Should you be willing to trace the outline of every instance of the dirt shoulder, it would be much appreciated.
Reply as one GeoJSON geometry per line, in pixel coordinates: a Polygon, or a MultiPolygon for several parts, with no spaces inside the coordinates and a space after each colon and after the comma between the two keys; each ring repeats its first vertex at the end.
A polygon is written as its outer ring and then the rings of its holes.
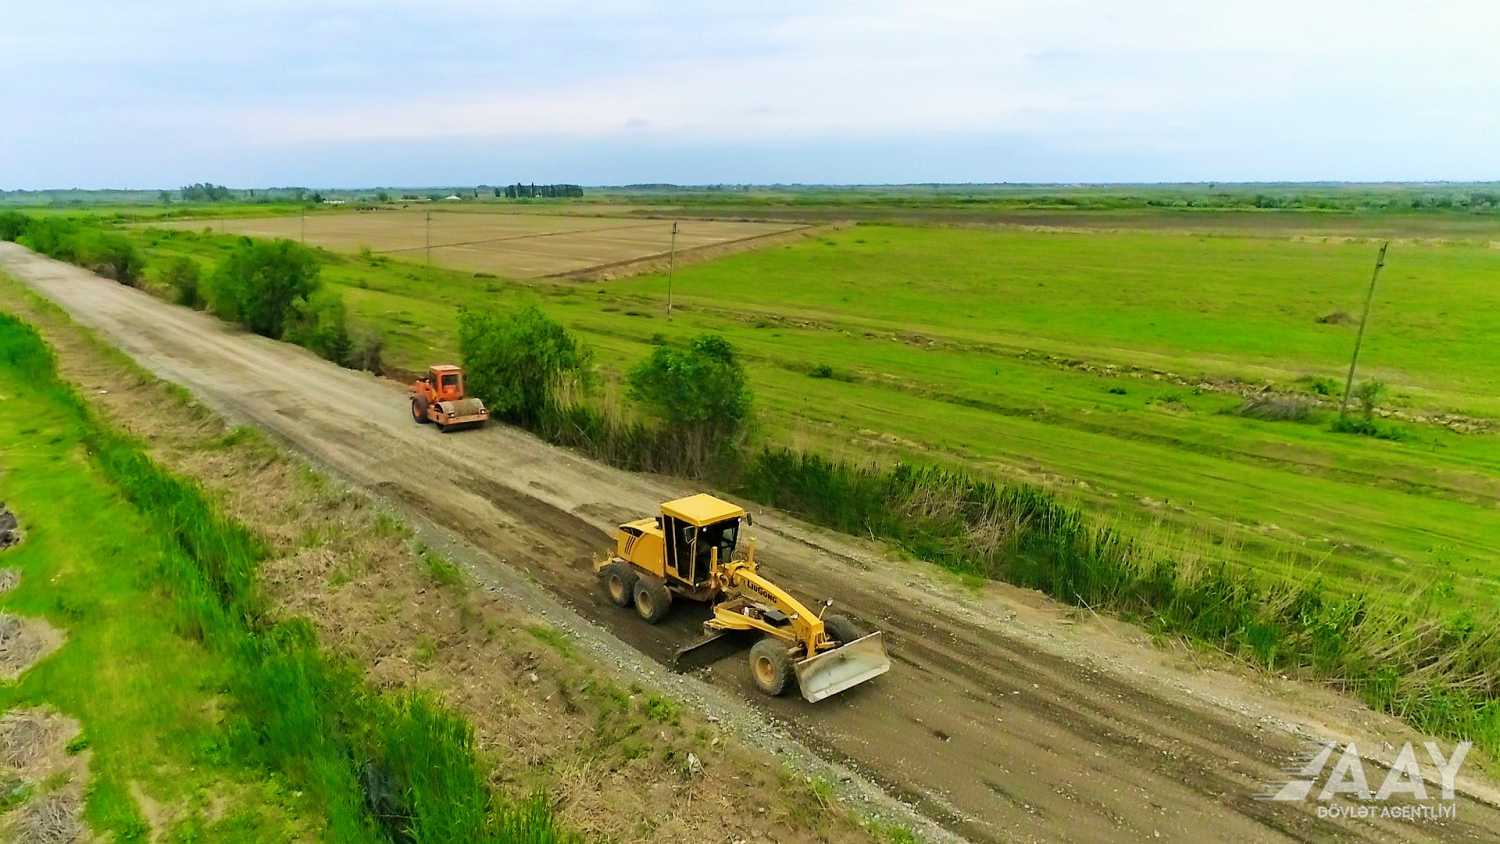
{"type": "MultiPolygon", "coordinates": [[[[1389,762],[1410,734],[1402,725],[1321,689],[1244,672],[1198,653],[1154,647],[1140,630],[1077,613],[1029,593],[994,584],[971,590],[929,567],[896,557],[878,545],[820,531],[777,513],[756,513],[760,555],[770,574],[804,597],[833,596],[842,610],[884,632],[896,666],[887,676],[813,707],[798,699],[765,700],[751,692],[740,660],[726,660],[698,678],[671,678],[712,712],[747,712],[767,728],[761,746],[795,748],[782,734],[865,775],[952,833],[974,840],[1089,840],[1130,836],[1173,840],[1488,839],[1500,824],[1494,789],[1467,777],[1454,819],[1426,824],[1387,819],[1333,820],[1318,816],[1316,803],[1256,800],[1267,784],[1286,781],[1284,767],[1301,759],[1310,740],[1355,741],[1376,762],[1389,762]]],[[[695,636],[702,614],[682,607],[660,626],[648,627],[603,599],[586,562],[606,543],[608,526],[688,491],[675,481],[617,472],[500,425],[448,437],[410,423],[399,387],[331,366],[294,347],[254,337],[78,270],[9,246],[0,248],[0,266],[50,298],[158,375],[184,385],[221,414],[263,428],[354,484],[419,515],[436,536],[471,550],[474,577],[505,595],[569,629],[603,629],[614,637],[581,633],[577,641],[649,679],[662,674],[646,668],[695,636]],[[505,591],[529,580],[534,591],[505,591]]],[[[528,688],[530,672],[503,663],[517,654],[465,658],[475,643],[462,632],[460,605],[437,605],[425,616],[389,599],[384,623],[451,650],[457,674],[497,666],[496,689],[528,688]]],[[[426,678],[413,653],[391,648],[392,674],[426,678]]],[[[330,576],[311,570],[288,593],[313,592],[311,604],[337,604],[316,591],[330,576]]],[[[221,488],[274,489],[278,478],[229,478],[221,488]]],[[[538,690],[537,718],[566,706],[538,690]]],[[[387,572],[355,590],[383,596],[387,572]]],[[[356,647],[368,620],[356,618],[357,631],[339,632],[356,647]]],[[[240,518],[274,527],[285,519],[246,513],[240,518]]],[[[754,743],[762,727],[741,730],[754,743]]],[[[747,817],[726,807],[722,818],[747,817]]]]}

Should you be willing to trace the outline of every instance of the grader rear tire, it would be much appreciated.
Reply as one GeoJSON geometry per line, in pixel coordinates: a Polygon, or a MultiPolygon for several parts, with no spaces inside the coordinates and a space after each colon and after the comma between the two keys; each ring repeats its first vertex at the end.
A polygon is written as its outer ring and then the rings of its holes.
{"type": "Polygon", "coordinates": [[[636,610],[642,619],[651,624],[655,624],[665,617],[671,605],[671,594],[664,584],[640,577],[633,588],[636,610]]]}
{"type": "Polygon", "coordinates": [[[785,690],[792,677],[793,665],[785,643],[773,637],[767,636],[755,644],[749,655],[750,674],[752,681],[758,690],[771,697],[780,696],[785,690]]]}
{"type": "Polygon", "coordinates": [[[604,584],[606,592],[613,603],[621,608],[630,606],[633,600],[634,588],[638,579],[637,574],[627,566],[620,563],[614,563],[606,568],[604,575],[604,584]]]}

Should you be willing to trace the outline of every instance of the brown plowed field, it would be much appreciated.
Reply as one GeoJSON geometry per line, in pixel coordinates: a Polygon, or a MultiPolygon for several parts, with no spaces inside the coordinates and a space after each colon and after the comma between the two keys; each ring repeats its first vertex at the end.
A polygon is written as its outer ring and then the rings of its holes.
{"type": "MultiPolygon", "coordinates": [[[[430,234],[432,264],[453,269],[488,272],[512,278],[527,278],[575,273],[601,266],[648,259],[670,251],[672,220],[442,211],[431,211],[430,234]]],[[[363,248],[413,261],[425,261],[429,234],[426,209],[314,214],[306,216],[180,220],[150,223],[153,227],[224,232],[259,237],[294,239],[338,251],[354,252],[363,248]]],[[[679,252],[743,242],[804,227],[799,224],[689,220],[680,222],[677,243],[679,252]]]]}
{"type": "MultiPolygon", "coordinates": [[[[771,576],[805,598],[835,597],[841,610],[885,632],[895,664],[890,674],[815,706],[792,696],[768,701],[751,692],[740,656],[720,662],[706,677],[737,693],[820,752],[849,763],[947,828],[973,841],[1162,839],[1175,841],[1494,840],[1500,817],[1488,782],[1465,780],[1454,819],[1436,822],[1319,819],[1314,802],[1280,803],[1254,799],[1315,737],[1356,741],[1388,762],[1404,734],[1396,724],[1324,691],[1220,668],[1197,670],[1189,653],[1152,648],[1138,630],[1078,615],[1031,594],[993,584],[973,590],[861,541],[820,531],[770,511],[755,522],[761,558],[771,576]]],[[[400,501],[535,578],[567,606],[613,632],[623,644],[662,660],[696,636],[703,608],[679,604],[665,623],[651,628],[603,598],[588,565],[614,523],[689,491],[679,482],[612,470],[503,425],[448,436],[412,423],[401,386],[335,367],[298,348],[243,333],[208,317],[6,244],[0,244],[0,267],[48,297],[156,374],[185,386],[227,417],[260,426],[360,485],[400,501]]]]}

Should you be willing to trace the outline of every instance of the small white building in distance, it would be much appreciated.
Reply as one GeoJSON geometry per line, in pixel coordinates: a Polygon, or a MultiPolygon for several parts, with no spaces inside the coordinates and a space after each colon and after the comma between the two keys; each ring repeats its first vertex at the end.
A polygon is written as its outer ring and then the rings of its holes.
{"type": "Polygon", "coordinates": [[[445,198],[444,196],[444,201],[462,201],[462,198],[455,194],[451,194],[445,198]]]}

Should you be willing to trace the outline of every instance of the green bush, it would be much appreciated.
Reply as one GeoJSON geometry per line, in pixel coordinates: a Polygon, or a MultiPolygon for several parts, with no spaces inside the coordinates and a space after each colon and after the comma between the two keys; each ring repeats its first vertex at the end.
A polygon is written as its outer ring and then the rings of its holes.
{"type": "Polygon", "coordinates": [[[463,309],[459,315],[459,346],[466,371],[467,390],[485,401],[492,413],[526,426],[535,426],[567,403],[568,393],[587,379],[592,359],[591,351],[576,340],[562,325],[548,317],[535,305],[528,305],[511,314],[463,309]]]}
{"type": "Polygon", "coordinates": [[[628,374],[629,395],[651,416],[661,421],[679,441],[691,465],[732,451],[750,418],[751,396],[745,371],[728,341],[718,335],[703,335],[694,339],[685,350],[662,346],[654,348],[652,354],[628,374]]]}
{"type": "Polygon", "coordinates": [[[1334,419],[1329,429],[1336,433],[1352,434],[1393,441],[1404,441],[1410,436],[1405,429],[1395,425],[1383,423],[1371,417],[1352,418],[1347,416],[1341,416],[1334,419]]]}
{"type": "Polygon", "coordinates": [[[168,261],[160,270],[158,280],[171,290],[173,301],[177,304],[195,308],[203,305],[200,287],[201,281],[201,273],[199,265],[195,260],[184,256],[178,256],[168,261]]]}
{"type": "Polygon", "coordinates": [[[1316,376],[1305,376],[1297,380],[1305,385],[1309,392],[1326,397],[1336,397],[1340,395],[1341,387],[1339,383],[1332,378],[1316,376]]]}
{"type": "Polygon", "coordinates": [[[1371,379],[1360,383],[1353,391],[1353,397],[1359,402],[1363,416],[1367,420],[1373,419],[1375,411],[1388,391],[1385,384],[1379,380],[1371,379]]]}
{"type": "Polygon", "coordinates": [[[255,333],[279,339],[283,336],[298,300],[309,301],[320,285],[318,260],[313,252],[289,240],[265,241],[245,239],[222,260],[212,275],[207,297],[211,310],[222,319],[240,323],[255,333]]]}
{"type": "Polygon", "coordinates": [[[132,242],[123,235],[96,230],[87,230],[75,235],[72,261],[78,265],[127,285],[134,286],[139,279],[144,265],[144,260],[132,242]]]}
{"type": "Polygon", "coordinates": [[[44,217],[31,220],[19,242],[35,251],[58,260],[73,262],[76,256],[75,248],[79,227],[73,220],[56,217],[44,217]]]}
{"type": "Polygon", "coordinates": [[[2,211],[0,215],[0,241],[12,242],[17,240],[21,235],[25,233],[31,220],[27,215],[13,211],[2,211]]]}
{"type": "Polygon", "coordinates": [[[346,309],[342,297],[330,291],[318,290],[307,300],[297,299],[292,302],[292,314],[287,323],[285,339],[309,349],[325,359],[344,365],[350,364],[354,347],[348,330],[346,309]]]}
{"type": "Polygon", "coordinates": [[[1245,417],[1270,421],[1305,421],[1311,416],[1313,408],[1311,401],[1297,395],[1285,394],[1264,394],[1250,397],[1238,408],[1237,413],[1245,417]]]}
{"type": "Polygon", "coordinates": [[[377,331],[369,330],[364,332],[355,340],[350,360],[346,364],[349,368],[367,371],[377,375],[383,374],[383,364],[384,336],[377,331]]]}

